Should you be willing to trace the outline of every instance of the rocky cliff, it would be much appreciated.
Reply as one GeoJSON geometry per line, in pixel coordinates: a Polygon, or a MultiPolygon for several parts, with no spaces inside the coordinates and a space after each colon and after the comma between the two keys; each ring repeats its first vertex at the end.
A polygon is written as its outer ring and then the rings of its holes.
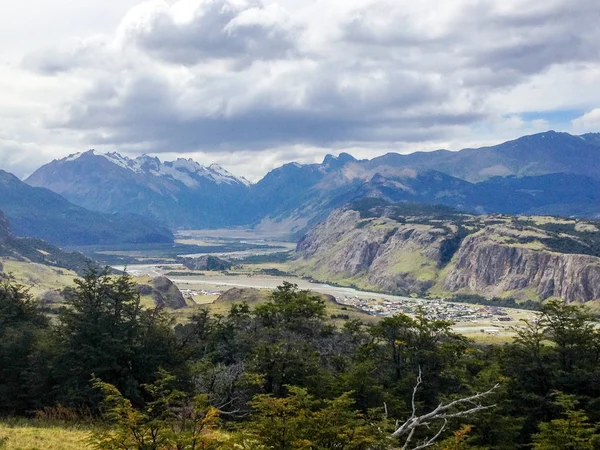
{"type": "Polygon", "coordinates": [[[600,231],[595,223],[565,219],[503,216],[476,216],[438,211],[431,207],[422,211],[406,211],[406,206],[380,205],[373,208],[354,205],[337,210],[300,240],[297,247],[298,258],[294,268],[299,274],[323,281],[400,294],[434,295],[447,296],[456,293],[474,293],[486,296],[507,296],[542,300],[557,296],[569,302],[582,302],[600,299],[600,259],[599,255],[600,231]]]}
{"type": "Polygon", "coordinates": [[[186,267],[191,270],[214,271],[221,271],[230,269],[232,265],[230,262],[214,256],[210,255],[204,255],[196,258],[188,257],[184,257],[178,258],[178,261],[186,267]]]}
{"type": "Polygon", "coordinates": [[[463,289],[500,295],[506,292],[533,290],[538,298],[558,297],[570,301],[586,301],[600,299],[600,258],[588,255],[572,254],[563,254],[540,249],[533,249],[499,243],[493,238],[494,229],[482,231],[466,239],[457,254],[452,269],[444,280],[444,288],[453,292],[463,289]]]}

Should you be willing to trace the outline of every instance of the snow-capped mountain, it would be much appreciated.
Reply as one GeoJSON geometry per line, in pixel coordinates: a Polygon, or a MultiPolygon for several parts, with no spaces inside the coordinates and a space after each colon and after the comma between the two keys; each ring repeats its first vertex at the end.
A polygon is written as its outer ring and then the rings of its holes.
{"type": "Polygon", "coordinates": [[[243,178],[235,176],[216,163],[206,167],[190,159],[180,158],[174,161],[162,161],[158,158],[146,155],[130,158],[114,152],[104,154],[91,150],[53,161],[34,172],[26,181],[29,185],[48,188],[62,195],[72,202],[90,209],[106,212],[130,212],[154,218],[174,228],[218,226],[235,224],[235,219],[228,211],[243,199],[251,183],[243,178]]]}
{"type": "Polygon", "coordinates": [[[166,177],[183,183],[190,188],[198,187],[200,183],[200,179],[209,179],[218,184],[224,183],[232,185],[241,184],[248,186],[252,183],[242,177],[236,177],[218,164],[212,164],[207,167],[203,166],[191,159],[178,158],[177,160],[170,162],[169,161],[161,162],[159,158],[146,155],[142,155],[133,159],[115,152],[110,152],[105,154],[99,153],[93,150],[83,153],[78,153],[71,155],[63,160],[71,162],[78,160],[84,155],[89,154],[102,157],[118,166],[138,174],[148,174],[160,177],[166,177]]]}
{"type": "Polygon", "coordinates": [[[231,226],[260,224],[263,229],[300,232],[326,216],[331,210],[357,198],[376,197],[392,202],[404,201],[441,204],[473,212],[516,214],[556,214],[581,217],[600,217],[600,134],[589,134],[578,136],[550,131],[520,138],[491,147],[453,151],[420,152],[404,155],[391,153],[368,160],[356,160],[350,154],[327,155],[321,163],[307,164],[289,163],[273,170],[254,185],[216,165],[205,167],[185,158],[167,163],[146,155],[131,159],[115,153],[101,154],[91,151],[70,156],[43,166],[26,180],[30,184],[51,189],[76,204],[104,212],[132,212],[157,219],[174,229],[231,226]]]}

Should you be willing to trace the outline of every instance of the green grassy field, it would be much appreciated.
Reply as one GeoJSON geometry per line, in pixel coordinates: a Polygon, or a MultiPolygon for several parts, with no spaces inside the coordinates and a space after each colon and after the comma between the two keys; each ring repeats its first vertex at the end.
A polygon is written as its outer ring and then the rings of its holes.
{"type": "Polygon", "coordinates": [[[4,258],[0,258],[4,268],[4,272],[11,275],[18,283],[28,287],[32,295],[36,297],[49,290],[60,289],[73,284],[73,280],[78,277],[75,272],[65,269],[48,266],[35,263],[16,261],[4,258]]]}
{"type": "Polygon", "coordinates": [[[13,419],[14,420],[0,421],[0,449],[5,450],[78,450],[90,448],[88,441],[92,431],[90,427],[86,425],[49,424],[35,420],[13,419]]]}
{"type": "MultiPolygon", "coordinates": [[[[226,315],[234,304],[239,304],[245,301],[252,308],[258,306],[267,302],[271,291],[268,289],[260,289],[260,298],[256,299],[251,299],[244,295],[243,290],[238,298],[217,301],[218,296],[199,296],[195,297],[196,304],[189,307],[189,308],[172,311],[172,315],[176,318],[177,322],[184,322],[201,309],[206,309],[214,314],[226,315]]],[[[340,326],[349,319],[357,319],[367,323],[374,323],[378,321],[378,318],[367,314],[354,307],[341,305],[333,301],[327,296],[323,295],[322,297],[325,301],[325,305],[326,309],[325,313],[327,317],[338,316],[331,319],[335,325],[340,326]],[[339,316],[348,316],[348,319],[342,318],[339,316]]]]}

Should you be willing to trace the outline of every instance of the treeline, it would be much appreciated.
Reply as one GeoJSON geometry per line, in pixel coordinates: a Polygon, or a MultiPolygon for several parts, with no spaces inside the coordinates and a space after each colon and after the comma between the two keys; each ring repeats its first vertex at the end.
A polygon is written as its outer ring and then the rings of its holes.
{"type": "Polygon", "coordinates": [[[474,304],[487,306],[520,309],[534,311],[540,311],[542,308],[541,303],[533,300],[518,301],[511,297],[502,298],[500,297],[494,297],[490,299],[476,294],[457,294],[448,299],[449,302],[474,304]]]}
{"type": "Polygon", "coordinates": [[[90,443],[98,449],[267,449],[288,450],[425,448],[456,449],[599,449],[600,393],[600,334],[583,308],[554,302],[544,306],[537,320],[520,329],[514,343],[502,346],[479,346],[452,332],[449,322],[399,315],[369,326],[350,319],[339,329],[327,319],[322,299],[287,282],[274,291],[269,302],[252,309],[246,304],[234,305],[226,315],[212,315],[202,310],[186,323],[177,325],[162,309],[142,309],[135,285],[127,275],[112,277],[103,272],[90,271],[66,293],[68,305],[53,324],[44,316],[25,288],[6,280],[0,285],[0,415],[29,415],[59,407],[91,416],[104,423],[90,443]]]}

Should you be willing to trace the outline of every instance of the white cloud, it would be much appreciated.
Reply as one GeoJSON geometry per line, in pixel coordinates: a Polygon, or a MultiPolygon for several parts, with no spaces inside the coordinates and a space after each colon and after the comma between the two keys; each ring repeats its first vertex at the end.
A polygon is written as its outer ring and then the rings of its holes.
{"type": "MultiPolygon", "coordinates": [[[[593,0],[581,0],[575,9],[567,0],[554,0],[540,4],[524,0],[493,1],[389,0],[150,0],[106,20],[102,27],[76,27],[72,36],[64,37],[64,29],[49,36],[36,29],[39,45],[25,44],[18,62],[13,56],[0,69],[0,117],[5,129],[0,136],[0,163],[24,174],[33,158],[6,157],[7,152],[19,151],[42,159],[91,148],[137,153],[197,155],[205,164],[214,161],[254,178],[275,165],[294,159],[307,162],[321,159],[327,152],[351,151],[364,158],[391,151],[427,150],[445,146],[455,149],[478,142],[491,143],[556,126],[552,119],[543,117],[543,111],[564,110],[591,111],[600,106],[600,29],[595,25],[600,15],[600,4],[593,0]],[[524,119],[530,111],[542,112],[532,120],[524,119]]],[[[113,1],[83,0],[91,9],[80,21],[87,24],[94,9],[103,10],[113,1]]],[[[573,129],[591,130],[599,124],[582,119],[573,121],[573,129]]],[[[78,22],[85,9],[79,5],[70,20],[78,22]]],[[[7,44],[0,44],[0,56],[9,54],[7,44]]],[[[70,12],[61,10],[63,20],[70,12]]]]}
{"type": "Polygon", "coordinates": [[[583,115],[572,120],[573,128],[579,132],[600,132],[600,108],[596,108],[588,112],[583,115]]]}

